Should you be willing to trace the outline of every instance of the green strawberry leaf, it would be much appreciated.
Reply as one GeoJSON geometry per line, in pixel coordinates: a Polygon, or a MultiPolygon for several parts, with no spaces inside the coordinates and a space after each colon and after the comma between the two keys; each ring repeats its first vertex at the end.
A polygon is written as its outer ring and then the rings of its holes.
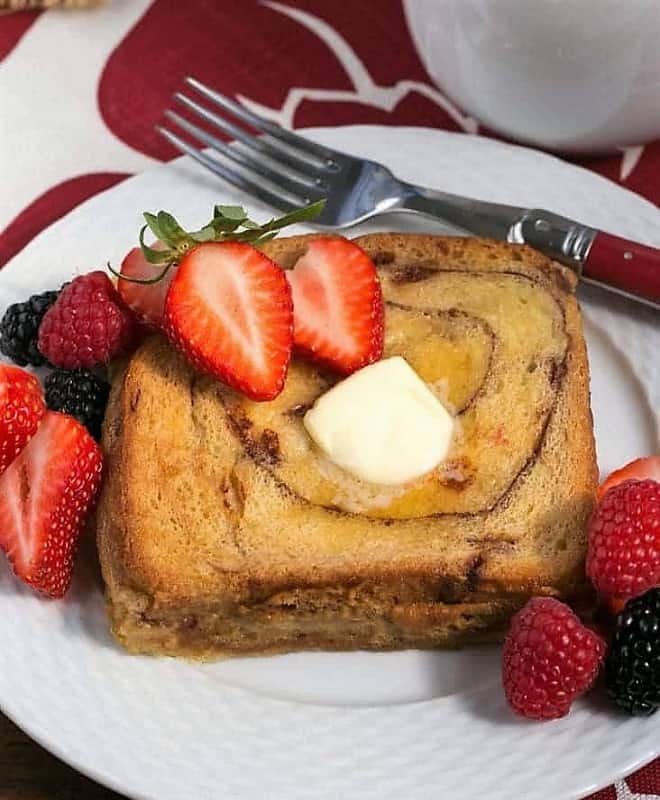
{"type": "MultiPolygon", "coordinates": [[[[157,216],[148,212],[144,212],[143,215],[146,225],[157,239],[164,240],[164,233],[161,229],[159,220],[157,216]]],[[[143,227],[140,236],[142,242],[144,228],[143,227]]]]}
{"type": "Polygon", "coordinates": [[[189,242],[190,238],[189,234],[182,228],[174,216],[164,211],[159,211],[157,216],[158,226],[162,235],[159,237],[164,243],[174,247],[183,242],[189,242]]]}
{"type": "Polygon", "coordinates": [[[199,243],[217,240],[217,232],[212,223],[209,224],[198,230],[190,233],[190,238],[199,243]]]}
{"type": "Polygon", "coordinates": [[[322,199],[312,204],[296,209],[281,217],[273,219],[260,227],[261,232],[266,232],[274,230],[279,230],[290,225],[306,221],[313,219],[319,215],[325,206],[326,200],[322,199]]]}
{"type": "Polygon", "coordinates": [[[118,271],[113,268],[110,262],[107,262],[107,269],[116,277],[131,283],[135,283],[143,285],[149,285],[157,283],[164,278],[167,273],[172,266],[174,262],[167,263],[162,270],[162,271],[152,278],[144,278],[128,277],[124,276],[118,271]]]}
{"type": "MultiPolygon", "coordinates": [[[[147,212],[143,214],[146,224],[140,229],[139,242],[144,257],[149,263],[165,265],[162,273],[152,279],[121,278],[135,283],[152,284],[162,279],[173,264],[178,262],[191,249],[200,243],[211,242],[237,241],[257,245],[261,244],[277,236],[280,230],[289,225],[312,220],[321,212],[325,204],[325,199],[294,210],[278,218],[274,218],[261,225],[249,219],[246,210],[240,206],[219,204],[214,207],[212,220],[198,230],[187,232],[169,212],[159,211],[157,215],[147,212]],[[144,238],[147,229],[168,248],[161,250],[147,245],[144,238]]],[[[108,264],[112,275],[122,276],[108,264]]]]}
{"type": "Polygon", "coordinates": [[[267,241],[277,237],[278,233],[276,230],[272,232],[261,235],[258,239],[253,241],[253,245],[257,246],[267,241]]]}
{"type": "Polygon", "coordinates": [[[154,264],[160,264],[171,263],[175,260],[175,253],[171,250],[157,250],[147,245],[144,240],[144,234],[148,228],[153,231],[152,225],[144,225],[140,231],[139,238],[139,242],[143,255],[148,262],[154,264]]]}
{"type": "Polygon", "coordinates": [[[215,205],[214,210],[214,217],[223,217],[229,220],[239,221],[239,223],[248,218],[246,210],[242,206],[228,205],[215,205]]]}
{"type": "Polygon", "coordinates": [[[244,220],[235,220],[218,216],[215,216],[209,224],[214,228],[218,234],[226,233],[230,233],[236,230],[243,224],[244,220]]]}

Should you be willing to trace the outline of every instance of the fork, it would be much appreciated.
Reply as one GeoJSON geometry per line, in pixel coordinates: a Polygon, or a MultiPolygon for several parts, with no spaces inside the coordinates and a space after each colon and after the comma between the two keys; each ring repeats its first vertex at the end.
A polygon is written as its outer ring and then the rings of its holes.
{"type": "Polygon", "coordinates": [[[552,212],[481,201],[411,184],[396,178],[386,166],[368,159],[363,159],[323,146],[283,128],[191,77],[184,82],[211,107],[179,91],[173,97],[189,114],[235,140],[229,144],[173,110],[167,110],[164,115],[175,126],[205,148],[200,150],[168,127],[158,126],[157,131],[179,150],[239,189],[280,210],[289,211],[325,198],[326,204],[313,224],[332,229],[346,228],[380,214],[391,212],[414,212],[438,218],[463,231],[512,243],[527,244],[572,268],[582,280],[660,309],[660,250],[627,240],[582,224],[552,212]],[[244,126],[254,129],[257,135],[248,132],[244,126]]]}

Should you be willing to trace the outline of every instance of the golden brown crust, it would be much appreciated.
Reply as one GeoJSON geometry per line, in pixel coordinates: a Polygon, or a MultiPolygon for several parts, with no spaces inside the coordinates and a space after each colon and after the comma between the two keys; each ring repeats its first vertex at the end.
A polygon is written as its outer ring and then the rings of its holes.
{"type": "MultiPolygon", "coordinates": [[[[196,619],[244,620],[246,637],[214,634],[211,643],[195,645],[198,656],[240,649],[255,651],[306,647],[389,647],[451,644],[503,624],[502,602],[507,615],[530,593],[571,594],[583,584],[584,524],[591,509],[596,473],[585,349],[572,272],[528,248],[482,240],[396,234],[376,234],[356,240],[378,264],[392,330],[428,319],[454,343],[464,337],[485,367],[478,386],[466,388],[462,422],[469,432],[501,412],[508,376],[518,375],[512,404],[533,404],[517,442],[514,423],[501,422],[510,439],[499,459],[507,466],[488,479],[460,491],[448,481],[427,503],[442,502],[451,513],[423,513],[407,519],[405,501],[395,499],[388,510],[350,511],[341,497],[337,508],[322,499],[328,483],[301,480],[296,421],[284,416],[284,405],[264,404],[255,409],[206,377],[199,376],[157,336],[143,346],[114,385],[104,431],[108,470],[98,514],[98,543],[114,628],[127,647],[158,619],[168,620],[142,649],[191,652],[190,641],[200,641],[182,622],[196,609],[196,619]],[[507,359],[519,358],[515,342],[536,336],[543,361],[537,370],[506,369],[507,359]],[[268,610],[273,639],[248,631],[258,608],[289,591],[296,600],[268,610]],[[401,619],[412,620],[411,609],[436,608],[446,616],[443,625],[427,622],[402,635],[401,619]],[[351,629],[338,623],[351,597],[357,619],[380,619],[380,627],[351,629]],[[461,613],[455,604],[482,604],[459,635],[455,627],[461,613]],[[312,630],[303,613],[316,602],[311,618],[320,622],[322,610],[333,609],[322,630],[312,630]],[[184,627],[166,646],[159,634],[184,627]],[[295,638],[295,623],[308,628],[304,639],[295,638]]],[[[306,246],[307,237],[273,240],[264,250],[287,267],[306,246]]],[[[322,389],[318,373],[305,365],[293,368],[286,391],[322,389]]]]}

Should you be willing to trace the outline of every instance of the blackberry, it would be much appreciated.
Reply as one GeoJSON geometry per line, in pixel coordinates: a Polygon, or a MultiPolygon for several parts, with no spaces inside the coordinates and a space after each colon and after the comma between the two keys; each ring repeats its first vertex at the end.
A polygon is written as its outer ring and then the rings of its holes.
{"type": "Polygon", "coordinates": [[[39,326],[46,311],[52,306],[59,295],[59,291],[48,291],[40,294],[32,295],[27,301],[16,303],[8,307],[0,323],[0,351],[18,365],[23,366],[30,364],[34,366],[40,366],[48,363],[47,359],[40,353],[37,346],[39,326]]]}
{"type": "Polygon", "coordinates": [[[99,440],[110,388],[109,384],[88,369],[82,368],[73,370],[56,369],[47,376],[44,383],[46,404],[52,410],[66,413],[74,417],[84,424],[95,439],[99,440]]]}
{"type": "Polygon", "coordinates": [[[618,706],[632,715],[645,716],[654,713],[660,706],[660,588],[654,588],[639,597],[629,600],[621,613],[617,616],[615,633],[605,662],[605,676],[608,693],[618,706]]]}

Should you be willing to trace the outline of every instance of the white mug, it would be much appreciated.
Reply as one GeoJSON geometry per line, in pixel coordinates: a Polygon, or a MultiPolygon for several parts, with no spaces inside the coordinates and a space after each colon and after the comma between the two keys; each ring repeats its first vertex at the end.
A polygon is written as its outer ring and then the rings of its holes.
{"type": "Polygon", "coordinates": [[[602,153],[660,138],[660,0],[403,0],[408,24],[419,54],[430,76],[458,106],[494,131],[537,146],[576,153],[602,153]]]}

